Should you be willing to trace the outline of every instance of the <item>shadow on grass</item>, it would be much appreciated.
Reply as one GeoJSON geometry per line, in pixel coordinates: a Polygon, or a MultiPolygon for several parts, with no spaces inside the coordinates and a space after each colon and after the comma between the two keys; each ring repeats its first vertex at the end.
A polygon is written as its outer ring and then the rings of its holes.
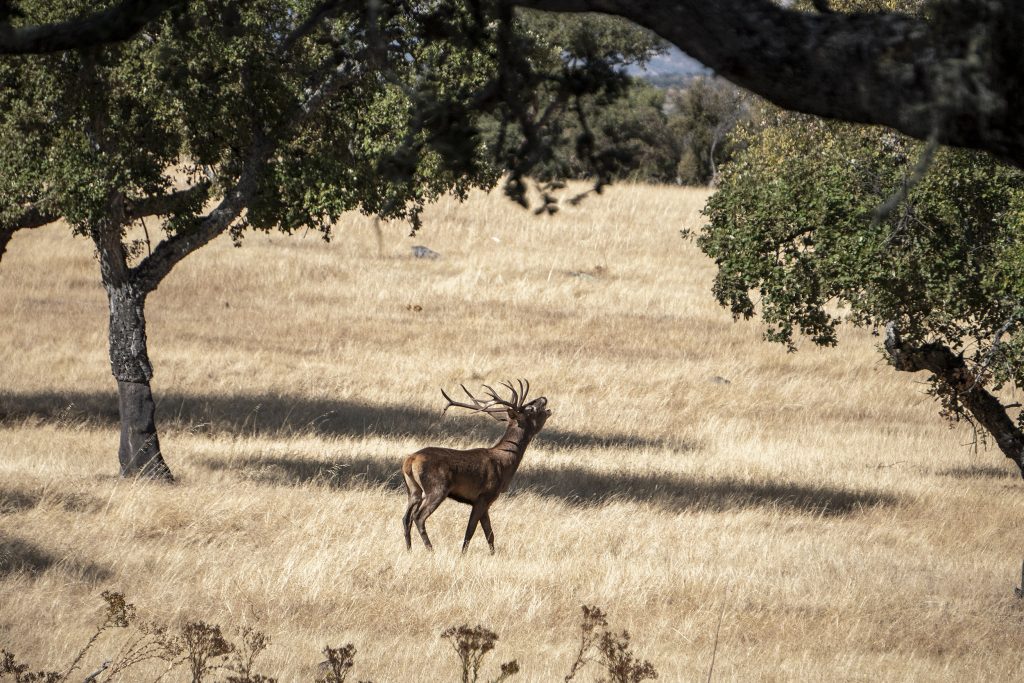
{"type": "MultiPolygon", "coordinates": [[[[892,494],[784,482],[748,481],[733,478],[697,479],[666,473],[607,473],[579,468],[553,467],[529,461],[513,483],[513,491],[526,492],[589,507],[613,500],[631,500],[670,510],[719,510],[761,507],[827,515],[853,514],[862,509],[898,503],[892,494]]],[[[476,444],[495,438],[499,425],[479,418],[442,418],[440,411],[268,395],[246,396],[164,396],[158,409],[159,424],[197,431],[260,435],[299,433],[346,436],[377,435],[388,437],[414,437],[426,444],[446,437],[476,444]]],[[[232,470],[244,478],[274,484],[297,484],[313,482],[341,489],[369,485],[404,491],[397,452],[394,462],[365,458],[334,460],[256,456],[237,461],[209,459],[202,463],[210,470],[232,470]]],[[[39,420],[61,423],[86,422],[115,426],[118,419],[116,396],[103,393],[55,393],[0,394],[0,421],[39,420]]],[[[680,451],[693,449],[691,445],[661,439],[621,434],[591,434],[558,429],[552,424],[537,439],[549,451],[579,448],[672,448],[680,451]]]]}
{"type": "Polygon", "coordinates": [[[0,488],[0,514],[7,514],[35,508],[40,502],[42,497],[39,493],[17,488],[9,488],[4,486],[0,488]]]}
{"type": "MultiPolygon", "coordinates": [[[[541,497],[558,499],[569,504],[590,507],[617,500],[630,501],[676,512],[689,510],[718,511],[755,508],[771,508],[792,512],[838,516],[854,514],[865,509],[896,504],[899,499],[889,493],[852,490],[834,487],[760,481],[745,481],[733,478],[699,479],[668,473],[624,473],[602,472],[572,467],[551,467],[528,461],[517,474],[510,493],[530,493],[541,497]]],[[[274,485],[297,485],[311,483],[342,489],[349,489],[364,486],[381,486],[405,494],[398,456],[392,462],[370,458],[356,458],[336,461],[272,456],[255,456],[235,461],[208,459],[201,463],[210,470],[234,472],[244,478],[274,485]]]]}
{"type": "MultiPolygon", "coordinates": [[[[310,433],[335,436],[373,435],[421,438],[425,441],[450,438],[476,442],[495,440],[502,430],[496,423],[479,416],[442,417],[439,400],[437,410],[270,395],[236,396],[201,396],[166,394],[158,398],[157,427],[173,427],[194,431],[254,435],[275,435],[293,433],[310,433]]],[[[115,426],[119,420],[116,393],[112,390],[109,394],[80,392],[0,393],[0,423],[33,420],[61,424],[83,422],[115,426]]],[[[692,450],[693,446],[679,441],[625,434],[595,434],[558,429],[556,404],[555,415],[538,440],[547,447],[560,450],[579,448],[672,448],[678,451],[692,450]]]]}
{"type": "Polygon", "coordinates": [[[66,559],[60,559],[36,545],[23,539],[8,537],[0,537],[0,577],[20,572],[34,574],[43,572],[54,567],[63,568],[69,573],[87,580],[97,582],[109,579],[112,575],[110,571],[92,563],[81,563],[66,559]]]}
{"type": "Polygon", "coordinates": [[[971,465],[967,466],[953,467],[939,471],[938,474],[942,476],[946,476],[958,479],[1000,479],[1019,478],[1019,472],[1013,470],[1009,467],[1004,467],[992,465],[971,465]]]}
{"type": "Polygon", "coordinates": [[[103,502],[97,498],[78,492],[61,493],[42,489],[33,490],[19,487],[11,487],[0,485],[0,514],[9,514],[36,508],[46,500],[51,503],[59,506],[65,511],[78,513],[89,512],[95,512],[103,508],[103,502]]]}

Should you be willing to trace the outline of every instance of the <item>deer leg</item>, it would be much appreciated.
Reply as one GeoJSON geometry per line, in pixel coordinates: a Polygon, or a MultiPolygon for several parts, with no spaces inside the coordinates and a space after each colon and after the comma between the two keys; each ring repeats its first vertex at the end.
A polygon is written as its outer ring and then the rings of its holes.
{"type": "Polygon", "coordinates": [[[403,518],[403,531],[407,549],[411,549],[411,526],[421,504],[423,499],[423,489],[409,473],[403,472],[408,496],[408,503],[406,511],[403,518]]]}
{"type": "Polygon", "coordinates": [[[411,529],[413,520],[417,513],[422,502],[422,491],[415,493],[410,492],[408,505],[403,520],[403,526],[405,541],[408,549],[411,549],[411,529]]]}
{"type": "Polygon", "coordinates": [[[463,545],[462,552],[465,553],[482,515],[486,514],[486,506],[482,501],[478,501],[473,504],[463,545]]]}
{"type": "Polygon", "coordinates": [[[481,525],[490,549],[491,554],[494,554],[495,550],[494,543],[494,535],[491,527],[488,510],[485,508],[480,519],[480,523],[481,525]]]}
{"type": "Polygon", "coordinates": [[[425,528],[426,519],[431,515],[446,497],[445,491],[442,491],[435,495],[429,495],[424,498],[417,511],[415,517],[416,526],[426,547],[431,550],[433,549],[425,528]]]}

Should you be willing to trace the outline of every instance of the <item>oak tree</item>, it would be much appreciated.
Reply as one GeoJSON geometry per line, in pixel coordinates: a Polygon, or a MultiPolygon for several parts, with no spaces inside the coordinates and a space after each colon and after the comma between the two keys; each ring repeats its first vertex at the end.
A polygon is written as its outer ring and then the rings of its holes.
{"type": "Polygon", "coordinates": [[[718,265],[713,291],[718,301],[738,317],[759,317],[767,326],[767,338],[793,347],[798,334],[826,346],[837,344],[837,328],[844,320],[883,336],[882,351],[895,370],[928,372],[929,391],[940,401],[944,415],[978,425],[1024,473],[1024,417],[1004,400],[1004,387],[1024,385],[1024,173],[984,153],[926,145],[885,129],[832,122],[773,110],[763,128],[751,136],[748,148],[724,168],[719,192],[710,198],[705,209],[709,222],[697,238],[700,246],[718,265]]]}
{"type": "MultiPolygon", "coordinates": [[[[394,4],[299,0],[205,0],[173,4],[124,40],[98,41],[78,50],[0,57],[0,256],[14,232],[64,219],[75,233],[93,241],[109,306],[109,355],[118,388],[121,425],[119,456],[121,475],[172,478],[158,441],[145,318],[146,299],[182,260],[223,233],[239,241],[247,230],[315,229],[327,237],[340,214],[353,208],[388,219],[406,219],[415,230],[424,204],[447,192],[463,197],[472,186],[490,187],[507,168],[509,195],[523,201],[527,174],[547,147],[558,120],[580,97],[622,92],[621,55],[581,29],[568,47],[526,26],[506,7],[421,0],[394,4]],[[515,144],[484,147],[478,120],[486,111],[496,116],[502,131],[519,131],[515,144]]],[[[88,3],[19,1],[20,28],[12,36],[32,35],[33,27],[72,27],[88,3]]],[[[0,29],[0,45],[13,34],[0,29]]]]}

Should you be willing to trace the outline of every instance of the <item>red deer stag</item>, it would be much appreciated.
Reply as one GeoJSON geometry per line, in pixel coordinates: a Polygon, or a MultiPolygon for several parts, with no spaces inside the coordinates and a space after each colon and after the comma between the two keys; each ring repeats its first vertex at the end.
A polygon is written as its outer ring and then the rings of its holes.
{"type": "Polygon", "coordinates": [[[462,385],[463,390],[473,403],[454,402],[442,389],[442,394],[448,402],[445,411],[451,407],[466,408],[508,423],[505,433],[493,447],[461,450],[430,446],[405,457],[402,469],[408,493],[408,506],[403,519],[405,542],[411,550],[411,528],[414,521],[426,547],[433,549],[425,528],[425,521],[447,497],[472,507],[462,551],[466,551],[478,523],[482,526],[492,555],[494,551],[494,537],[487,511],[500,494],[507,490],[530,442],[544,425],[551,412],[546,409],[547,398],[541,397],[526,403],[529,383],[519,379],[519,392],[508,382],[502,384],[512,392],[511,401],[503,400],[490,386],[484,385],[488,398],[482,401],[476,398],[462,385]]]}

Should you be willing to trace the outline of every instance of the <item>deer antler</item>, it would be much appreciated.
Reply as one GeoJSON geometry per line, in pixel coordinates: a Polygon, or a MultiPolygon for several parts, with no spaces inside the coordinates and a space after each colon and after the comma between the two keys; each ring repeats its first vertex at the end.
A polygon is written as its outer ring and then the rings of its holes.
{"type": "Polygon", "coordinates": [[[505,402],[498,398],[490,391],[493,400],[481,401],[471,394],[465,386],[460,384],[463,391],[469,398],[473,404],[455,401],[442,388],[441,393],[448,402],[448,405],[444,408],[443,413],[452,407],[459,407],[468,409],[477,412],[482,412],[487,414],[497,420],[501,421],[504,419],[498,414],[504,414],[510,406],[505,402]]]}
{"type": "Polygon", "coordinates": [[[464,385],[459,384],[463,391],[473,404],[455,401],[441,388],[441,393],[449,403],[444,409],[445,413],[449,407],[461,407],[477,412],[484,412],[500,420],[499,414],[504,414],[508,410],[522,410],[529,388],[529,381],[517,380],[519,387],[518,393],[510,382],[504,381],[500,384],[507,388],[512,394],[511,401],[501,398],[490,385],[482,385],[488,398],[482,401],[469,392],[464,385]]]}

